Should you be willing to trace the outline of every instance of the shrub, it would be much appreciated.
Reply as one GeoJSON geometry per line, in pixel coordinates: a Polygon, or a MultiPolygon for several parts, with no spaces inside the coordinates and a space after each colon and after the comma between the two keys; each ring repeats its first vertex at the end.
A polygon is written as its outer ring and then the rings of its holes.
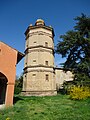
{"type": "Polygon", "coordinates": [[[70,98],[76,100],[87,99],[85,98],[90,97],[90,87],[81,86],[83,87],[77,86],[72,86],[68,91],[70,95],[70,98]]]}
{"type": "Polygon", "coordinates": [[[14,94],[18,94],[21,93],[22,89],[23,88],[17,87],[15,87],[14,94]]]}
{"type": "Polygon", "coordinates": [[[10,120],[9,116],[7,119],[6,117],[6,120],[10,120]]]}
{"type": "Polygon", "coordinates": [[[64,81],[63,86],[63,90],[65,94],[70,94],[69,91],[72,85],[73,85],[73,81],[64,81]]]}

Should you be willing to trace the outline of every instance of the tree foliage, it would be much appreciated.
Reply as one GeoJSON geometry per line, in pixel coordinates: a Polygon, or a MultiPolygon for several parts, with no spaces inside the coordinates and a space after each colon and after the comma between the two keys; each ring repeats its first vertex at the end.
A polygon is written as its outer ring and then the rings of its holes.
{"type": "Polygon", "coordinates": [[[23,81],[23,75],[19,76],[21,77],[16,77],[15,86],[14,94],[18,94],[22,91],[23,81]]]}
{"type": "Polygon", "coordinates": [[[57,45],[56,52],[57,53],[62,55],[62,57],[66,57],[66,60],[64,64],[63,62],[63,67],[65,68],[69,68],[73,71],[75,75],[74,80],[78,81],[83,83],[85,81],[86,84],[86,81],[90,81],[90,17],[85,16],[87,15],[82,14],[81,16],[77,17],[74,19],[76,22],[76,26],[74,26],[74,29],[67,32],[66,33],[65,35],[61,35],[60,38],[60,40],[57,45]]]}

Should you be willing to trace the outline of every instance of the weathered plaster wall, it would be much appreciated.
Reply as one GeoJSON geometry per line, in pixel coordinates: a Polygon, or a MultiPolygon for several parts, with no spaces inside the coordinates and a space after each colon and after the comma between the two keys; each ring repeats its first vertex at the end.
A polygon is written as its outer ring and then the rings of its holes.
{"type": "Polygon", "coordinates": [[[6,96],[5,102],[6,106],[11,105],[13,105],[13,101],[14,87],[15,82],[16,70],[17,56],[17,51],[13,49],[7,45],[2,42],[0,42],[0,72],[5,75],[8,81],[7,83],[6,96]]]}
{"type": "Polygon", "coordinates": [[[63,69],[58,69],[60,68],[57,69],[56,67],[55,72],[55,76],[57,89],[62,88],[63,83],[66,81],[72,81],[73,80],[73,76],[74,76],[71,71],[66,71],[68,72],[63,71],[63,69]]]}

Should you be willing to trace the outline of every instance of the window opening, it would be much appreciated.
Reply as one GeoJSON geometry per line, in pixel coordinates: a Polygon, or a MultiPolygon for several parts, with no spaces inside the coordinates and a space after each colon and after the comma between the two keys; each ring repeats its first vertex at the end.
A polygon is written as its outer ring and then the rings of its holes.
{"type": "Polygon", "coordinates": [[[36,62],[36,60],[33,60],[33,62],[36,62]]]}
{"type": "Polygon", "coordinates": [[[48,61],[45,61],[45,65],[48,65],[48,61]]]}
{"type": "Polygon", "coordinates": [[[46,80],[49,81],[49,76],[50,75],[46,74],[46,80]]]}
{"type": "Polygon", "coordinates": [[[46,41],[45,43],[45,47],[48,47],[48,43],[46,41]]]}
{"type": "Polygon", "coordinates": [[[37,75],[35,74],[31,75],[34,77],[37,75]]]}

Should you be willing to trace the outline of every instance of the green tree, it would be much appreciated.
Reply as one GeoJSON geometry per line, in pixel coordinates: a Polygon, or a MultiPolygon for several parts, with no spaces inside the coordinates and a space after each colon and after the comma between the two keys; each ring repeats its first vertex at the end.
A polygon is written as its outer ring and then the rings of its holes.
{"type": "Polygon", "coordinates": [[[74,77],[74,81],[78,81],[76,82],[80,84],[86,84],[89,80],[90,82],[90,17],[87,16],[83,14],[81,16],[77,17],[74,19],[76,22],[76,26],[74,26],[73,30],[68,31],[65,35],[61,35],[60,37],[60,41],[58,43],[56,47],[56,53],[61,54],[63,59],[63,57],[66,57],[66,60],[64,64],[63,62],[63,67],[66,68],[68,68],[72,70],[75,75],[74,77]]]}
{"type": "Polygon", "coordinates": [[[18,94],[22,91],[23,81],[23,73],[20,77],[16,76],[15,87],[14,94],[18,94]]]}

